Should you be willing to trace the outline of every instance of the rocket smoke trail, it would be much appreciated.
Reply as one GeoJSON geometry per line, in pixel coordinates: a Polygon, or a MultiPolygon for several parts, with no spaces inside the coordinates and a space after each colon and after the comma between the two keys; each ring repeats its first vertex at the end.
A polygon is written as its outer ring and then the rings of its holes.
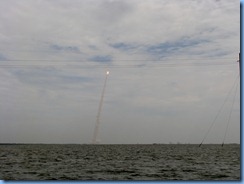
{"type": "Polygon", "coordinates": [[[106,86],[107,80],[108,74],[109,76],[109,71],[107,71],[106,74],[106,76],[104,84],[102,93],[100,101],[97,115],[95,128],[92,141],[92,145],[93,144],[99,143],[98,142],[97,138],[99,129],[100,121],[100,116],[102,108],[104,96],[106,86]]]}

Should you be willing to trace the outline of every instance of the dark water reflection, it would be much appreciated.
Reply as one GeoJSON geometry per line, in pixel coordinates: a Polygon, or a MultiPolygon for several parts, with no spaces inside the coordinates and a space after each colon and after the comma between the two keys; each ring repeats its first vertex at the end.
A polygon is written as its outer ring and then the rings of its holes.
{"type": "Polygon", "coordinates": [[[136,145],[0,145],[0,178],[4,180],[240,180],[240,145],[226,145],[222,148],[221,145],[202,145],[202,148],[197,145],[141,145],[136,145]]]}

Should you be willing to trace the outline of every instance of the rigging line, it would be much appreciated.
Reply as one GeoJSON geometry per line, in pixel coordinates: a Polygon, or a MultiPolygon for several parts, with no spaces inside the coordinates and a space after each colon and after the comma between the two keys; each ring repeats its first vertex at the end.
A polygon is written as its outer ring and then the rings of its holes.
{"type": "MultiPolygon", "coordinates": [[[[232,65],[235,63],[225,62],[212,62],[206,61],[208,62],[184,62],[178,63],[172,62],[154,63],[150,63],[132,64],[119,64],[105,63],[102,65],[119,66],[136,66],[141,65],[139,66],[152,65],[232,65]]],[[[13,66],[18,65],[16,66],[21,66],[38,65],[36,66],[49,65],[83,65],[95,64],[95,62],[75,63],[71,62],[61,63],[48,62],[50,63],[24,63],[20,64],[14,63],[16,64],[6,63],[0,63],[0,66],[13,66]]],[[[115,62],[118,61],[117,59],[115,62]]],[[[101,64],[103,63],[101,62],[100,62],[101,64]]],[[[97,63],[99,63],[98,61],[97,63]]],[[[148,61],[149,63],[149,60],[148,61]]]]}
{"type": "Polygon", "coordinates": [[[229,114],[228,121],[225,132],[222,144],[222,148],[223,147],[226,136],[230,121],[231,116],[233,111],[233,107],[235,100],[237,92],[238,83],[236,83],[235,94],[233,98],[233,99],[230,112],[229,114]]]}
{"type": "Polygon", "coordinates": [[[76,67],[74,68],[81,67],[88,67],[99,68],[103,67],[118,68],[134,68],[151,67],[155,67],[159,68],[164,67],[175,67],[194,66],[218,66],[223,65],[221,66],[228,65],[234,65],[234,63],[228,63],[224,62],[220,63],[212,63],[206,62],[208,63],[167,63],[149,64],[143,64],[125,65],[115,65],[107,64],[99,65],[93,66],[95,65],[81,64],[83,63],[77,64],[68,64],[70,63],[62,64],[58,63],[60,64],[55,63],[51,64],[37,64],[39,63],[33,64],[0,64],[0,68],[11,68],[26,67],[30,68],[35,67],[56,67],[54,66],[63,67],[70,67],[68,68],[76,67]]]}
{"type": "MultiPolygon", "coordinates": [[[[229,60],[233,58],[226,58],[228,57],[222,58],[207,57],[205,58],[172,58],[154,59],[114,59],[114,61],[153,61],[157,62],[157,61],[174,60],[185,60],[189,61],[202,60],[229,60]]],[[[67,62],[65,61],[72,62],[92,62],[92,60],[86,59],[61,59],[57,60],[53,59],[0,59],[0,61],[6,62],[13,61],[38,61],[55,62],[67,62]]]]}
{"type": "MultiPolygon", "coordinates": [[[[200,62],[196,63],[191,62],[173,63],[166,62],[164,63],[151,63],[133,64],[102,64],[103,66],[107,65],[114,66],[142,66],[149,65],[153,66],[154,65],[158,66],[171,65],[205,65],[234,65],[234,63],[224,62],[218,62],[214,63],[208,62],[200,62]]],[[[66,65],[73,66],[71,65],[80,66],[88,66],[96,63],[91,63],[86,62],[88,63],[79,63],[75,64],[69,63],[41,63],[23,64],[12,64],[0,63],[0,66],[30,66],[37,65],[35,66],[52,65],[66,65]]]]}
{"type": "Polygon", "coordinates": [[[231,92],[235,86],[238,78],[239,77],[238,74],[235,80],[233,85],[227,95],[224,101],[224,102],[219,110],[216,115],[211,125],[207,131],[202,141],[199,145],[199,148],[201,146],[209,133],[216,121],[216,120],[218,117],[224,106],[227,101],[228,98],[231,93],[231,92]]]}
{"type": "Polygon", "coordinates": [[[39,69],[51,67],[58,67],[64,69],[82,69],[86,68],[87,69],[104,68],[112,68],[116,69],[131,68],[138,69],[155,68],[171,68],[188,67],[197,67],[214,66],[226,66],[230,64],[225,64],[227,65],[181,65],[177,66],[172,65],[158,66],[74,66],[56,65],[48,65],[44,66],[36,65],[22,66],[18,65],[6,66],[0,66],[0,68],[14,68],[31,69],[39,69]]]}

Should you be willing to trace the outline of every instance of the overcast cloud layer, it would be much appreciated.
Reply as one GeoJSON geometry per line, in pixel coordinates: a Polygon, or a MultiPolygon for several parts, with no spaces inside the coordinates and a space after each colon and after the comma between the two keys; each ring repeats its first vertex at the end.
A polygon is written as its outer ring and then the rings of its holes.
{"type": "Polygon", "coordinates": [[[240,49],[240,2],[236,0],[92,0],[1,0],[0,5],[0,118],[0,142],[29,143],[90,143],[92,138],[95,125],[96,117],[106,71],[110,71],[108,78],[101,118],[99,137],[101,143],[200,143],[211,125],[228,95],[225,105],[217,118],[204,143],[222,143],[227,125],[226,143],[240,143],[240,105],[238,57],[240,49]],[[230,110],[235,97],[231,117],[230,110]],[[237,92],[235,96],[235,81],[237,85],[237,92]]]}

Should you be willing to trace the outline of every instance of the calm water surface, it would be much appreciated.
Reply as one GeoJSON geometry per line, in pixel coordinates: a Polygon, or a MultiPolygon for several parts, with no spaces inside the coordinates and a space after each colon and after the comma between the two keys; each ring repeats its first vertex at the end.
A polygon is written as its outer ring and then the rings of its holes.
{"type": "Polygon", "coordinates": [[[176,145],[163,145],[159,144],[153,145],[141,145],[136,145],[0,145],[0,178],[4,180],[152,180],[240,180],[240,145],[231,144],[222,146],[220,145],[201,145],[203,146],[182,144],[176,145]]]}

